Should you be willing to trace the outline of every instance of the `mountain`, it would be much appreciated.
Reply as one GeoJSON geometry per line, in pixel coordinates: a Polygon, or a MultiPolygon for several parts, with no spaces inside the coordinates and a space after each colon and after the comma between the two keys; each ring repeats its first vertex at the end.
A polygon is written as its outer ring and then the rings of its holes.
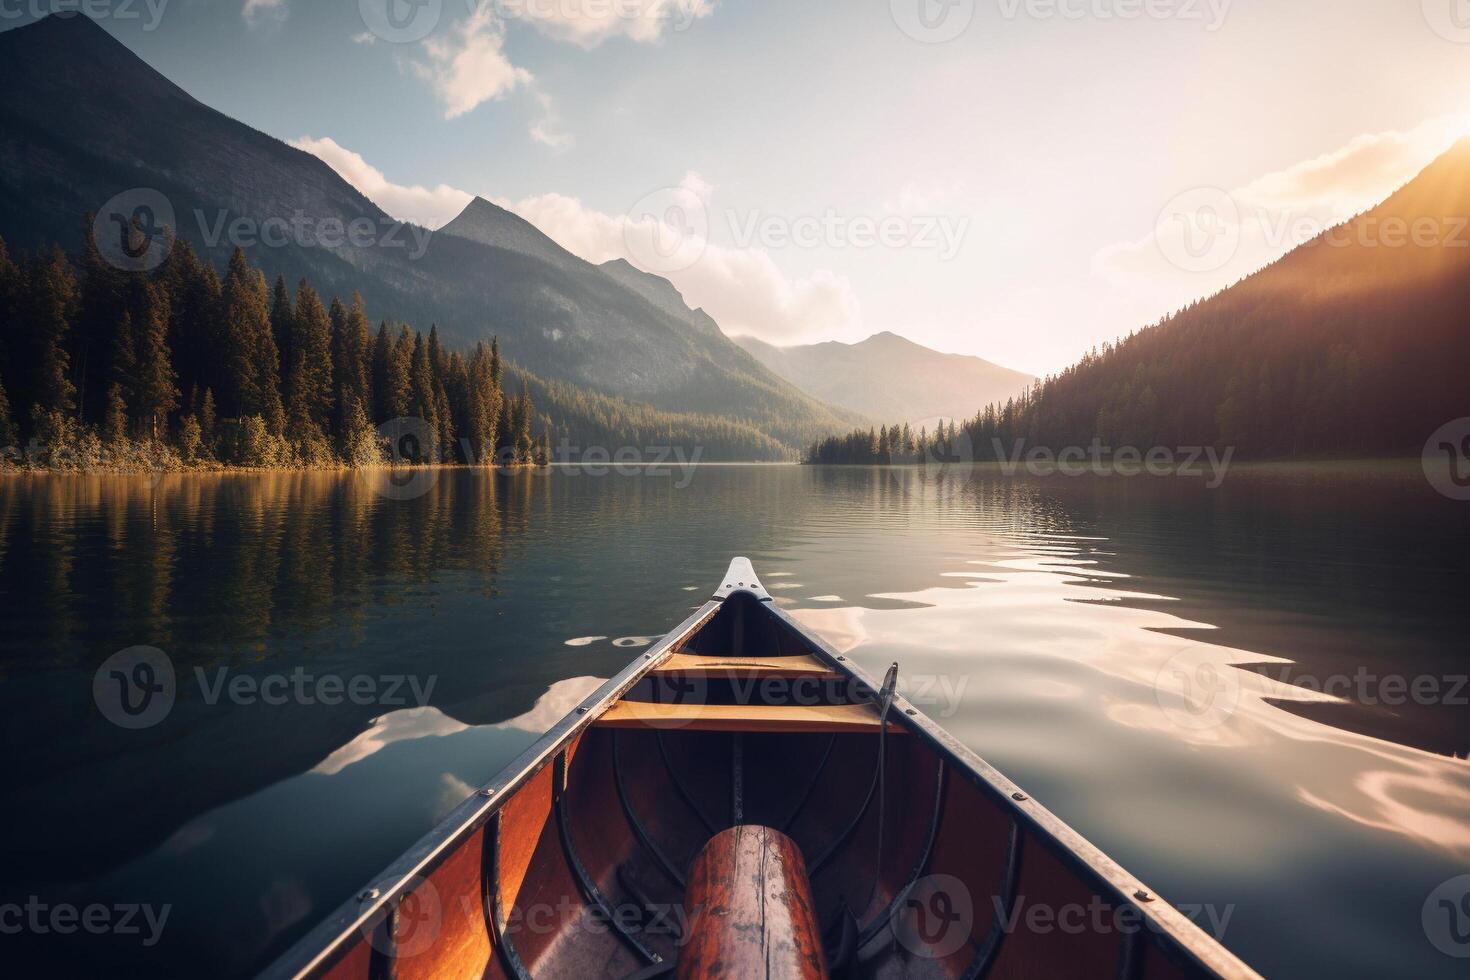
{"type": "Polygon", "coordinates": [[[598,266],[604,273],[638,294],[664,312],[703,333],[721,334],[717,322],[701,309],[692,309],[686,303],[683,297],[669,280],[638,269],[621,257],[598,266]]]}
{"type": "Polygon", "coordinates": [[[1020,395],[1036,379],[973,356],[940,353],[886,331],[855,345],[832,342],[805,346],[777,347],[751,337],[736,337],[734,341],[771,370],[820,400],[885,421],[932,425],[935,419],[969,418],[984,404],[1020,395]]]}
{"type": "MultiPolygon", "coordinates": [[[[1095,435],[1114,446],[1230,446],[1246,457],[1419,455],[1438,428],[1470,414],[1464,371],[1470,352],[1470,139],[1458,143],[1380,205],[1324,233],[1235,285],[1088,357],[1048,382],[1011,418],[998,420],[1001,441],[1024,436],[1033,444],[1086,446],[1095,435]]],[[[991,433],[980,430],[977,442],[989,446],[991,433]]]]}
{"type": "Polygon", "coordinates": [[[164,195],[176,218],[176,232],[220,268],[238,243],[269,277],[307,278],[327,295],[361,291],[373,315],[426,327],[436,322],[446,343],[461,347],[498,334],[510,355],[535,374],[672,412],[719,415],[749,423],[791,447],[860,418],[824,405],[773,374],[719,333],[647,296],[654,286],[609,273],[570,254],[526,222],[484,201],[476,201],[446,229],[436,233],[398,223],[320,160],[204,106],[137,58],[96,23],[81,15],[55,15],[0,35],[0,232],[15,250],[55,243],[75,253],[83,243],[84,215],[101,210],[120,193],[144,187],[164,195]],[[354,221],[372,234],[344,238],[354,221]]]}
{"type": "Polygon", "coordinates": [[[456,218],[438,230],[440,235],[452,235],[540,260],[563,271],[577,271],[587,264],[560,247],[557,243],[523,218],[480,197],[476,197],[456,218]]]}

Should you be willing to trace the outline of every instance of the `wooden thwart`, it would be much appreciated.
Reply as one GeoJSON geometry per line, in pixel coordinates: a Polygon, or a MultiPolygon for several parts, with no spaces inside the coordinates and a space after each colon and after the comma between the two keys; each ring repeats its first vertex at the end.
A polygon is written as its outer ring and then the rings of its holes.
{"type": "Polygon", "coordinates": [[[741,678],[745,679],[770,677],[791,678],[813,677],[818,678],[840,677],[841,675],[810,655],[759,658],[714,656],[689,653],[674,653],[650,672],[655,675],[668,676],[708,676],[741,678]]]}
{"type": "MultiPolygon", "coordinates": [[[[609,708],[596,723],[600,727],[614,728],[678,729],[689,731],[738,731],[775,733],[876,732],[879,727],[879,716],[871,706],[863,704],[796,706],[673,704],[621,701],[609,708]]],[[[905,730],[903,726],[890,724],[889,734],[902,734],[905,730]]]]}

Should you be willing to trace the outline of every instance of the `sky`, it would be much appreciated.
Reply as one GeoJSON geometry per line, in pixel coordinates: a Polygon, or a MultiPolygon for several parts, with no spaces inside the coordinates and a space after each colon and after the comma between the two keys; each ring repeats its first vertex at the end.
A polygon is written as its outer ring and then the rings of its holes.
{"type": "Polygon", "coordinates": [[[168,0],[0,0],[0,26],[85,2],[106,29],[199,100],[324,159],[392,215],[438,228],[478,194],[514,210],[588,261],[622,257],[668,278],[727,331],[782,344],[857,340],[888,329],[927,345],[1043,375],[1259,268],[1314,232],[1384,198],[1470,129],[1470,5],[1463,0],[168,0]]]}

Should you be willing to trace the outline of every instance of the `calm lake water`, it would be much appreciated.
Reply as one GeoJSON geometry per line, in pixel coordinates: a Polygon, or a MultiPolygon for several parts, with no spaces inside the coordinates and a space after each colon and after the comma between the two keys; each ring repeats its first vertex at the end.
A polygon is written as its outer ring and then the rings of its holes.
{"type": "Polygon", "coordinates": [[[899,660],[912,699],[1171,902],[1201,908],[1200,922],[1267,976],[1464,977],[1468,962],[1442,953],[1470,923],[1430,894],[1470,868],[1470,721],[1465,593],[1470,571],[1470,506],[1438,497],[1415,465],[1235,469],[1216,491],[1184,478],[1007,478],[996,472],[702,466],[691,478],[439,472],[417,497],[356,474],[0,479],[0,719],[7,749],[0,900],[170,907],[161,933],[94,941],[71,936],[63,948],[108,956],[109,974],[246,975],[258,970],[507,763],[586,692],[708,597],[732,555],[749,555],[780,604],[875,673],[899,660]],[[171,712],[152,727],[128,730],[107,721],[94,698],[94,673],[116,651],[142,645],[166,652],[178,680],[171,712]],[[232,696],[219,681],[267,694],[325,678],[358,683],[359,704],[232,696]]]}

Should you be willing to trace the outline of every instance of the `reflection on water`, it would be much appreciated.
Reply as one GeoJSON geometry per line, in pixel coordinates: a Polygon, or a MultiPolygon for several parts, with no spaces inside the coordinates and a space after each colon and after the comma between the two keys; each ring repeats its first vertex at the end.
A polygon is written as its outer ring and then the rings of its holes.
{"type": "Polygon", "coordinates": [[[1237,469],[1218,492],[1179,480],[1031,480],[893,470],[703,467],[686,490],[667,479],[444,472],[420,498],[391,500],[352,474],[0,480],[0,591],[8,616],[0,642],[0,716],[12,753],[4,832],[5,892],[55,901],[168,903],[173,910],[158,947],[107,951],[116,966],[241,975],[256,969],[362,884],[632,656],[701,601],[733,554],[749,554],[779,603],[872,670],[898,659],[908,696],[1172,901],[1231,909],[1225,942],[1268,975],[1460,975],[1426,937],[1420,914],[1432,889],[1470,866],[1470,713],[1453,679],[1466,673],[1462,603],[1470,528],[1465,509],[1436,496],[1412,467],[1237,469]],[[165,650],[178,675],[178,698],[163,723],[136,732],[111,726],[92,703],[92,673],[115,651],[140,644],[165,650]],[[377,701],[210,698],[213,677],[242,678],[257,690],[292,676],[370,680],[377,701]],[[393,678],[407,698],[382,697],[393,678]]]}

